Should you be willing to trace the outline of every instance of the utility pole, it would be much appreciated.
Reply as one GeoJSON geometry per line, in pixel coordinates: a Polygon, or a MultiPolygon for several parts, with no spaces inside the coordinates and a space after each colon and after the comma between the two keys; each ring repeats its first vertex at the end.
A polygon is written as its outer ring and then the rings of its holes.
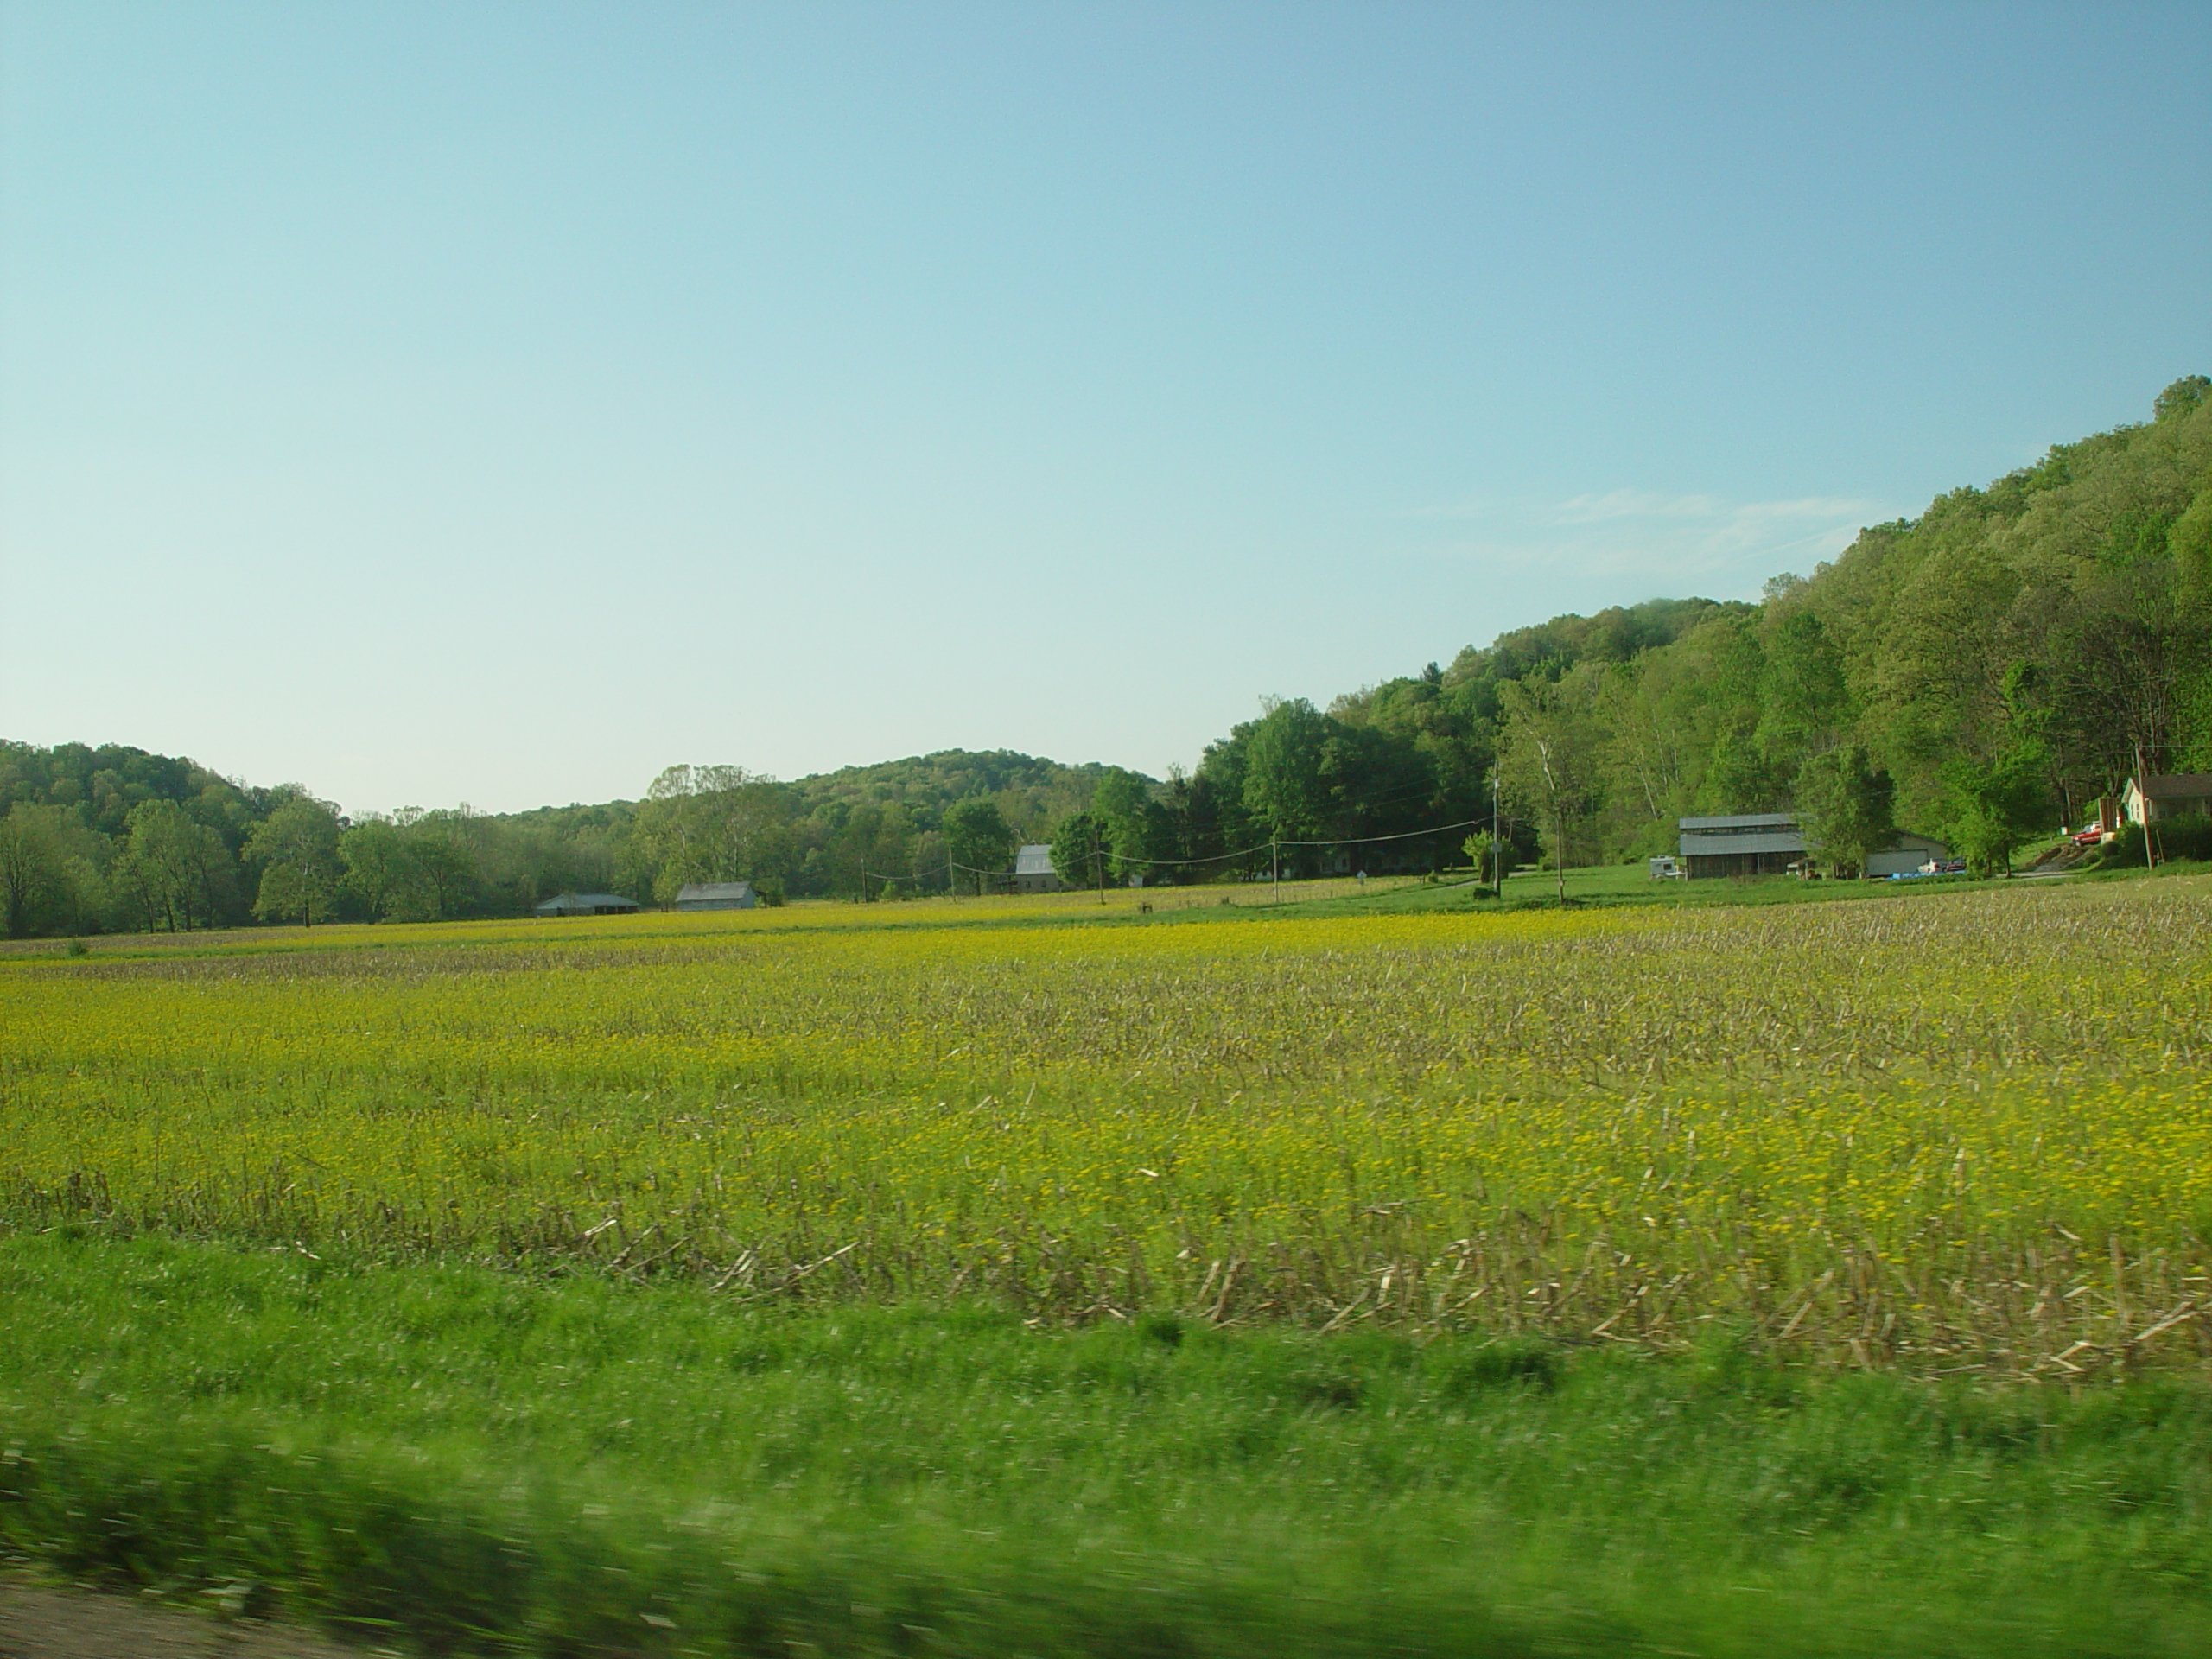
{"type": "Polygon", "coordinates": [[[1500,805],[1500,781],[1497,770],[1494,765],[1492,776],[1493,810],[1491,854],[1493,862],[1494,887],[1496,895],[1502,903],[1504,874],[1499,835],[1501,823],[1500,805]]]}
{"type": "Polygon", "coordinates": [[[1092,859],[1099,904],[1103,906],[1106,902],[1103,888],[1103,859],[1100,847],[1097,827],[1095,819],[1090,826],[1092,859]]]}
{"type": "Polygon", "coordinates": [[[1280,863],[1279,840],[1271,835],[1270,847],[1271,859],[1271,902],[1280,904],[1280,863]]]}
{"type": "Polygon", "coordinates": [[[2134,743],[2135,774],[2133,780],[2142,807],[2142,828],[2145,848],[2146,870],[2155,870],[2156,860],[2152,850],[2151,817],[2152,813],[2151,800],[2145,787],[2146,779],[2141,744],[2139,741],[2134,743]]]}

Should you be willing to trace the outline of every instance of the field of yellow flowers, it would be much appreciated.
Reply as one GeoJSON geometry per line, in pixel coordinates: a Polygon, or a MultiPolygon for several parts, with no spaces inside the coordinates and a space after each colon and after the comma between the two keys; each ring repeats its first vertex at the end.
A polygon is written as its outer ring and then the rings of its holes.
{"type": "Polygon", "coordinates": [[[1674,1346],[1718,1326],[1834,1363],[2060,1376],[2124,1364],[2194,1363],[2212,1344],[2212,884],[2184,878],[2096,887],[1981,890],[1872,903],[1485,915],[1471,911],[1323,918],[1006,901],[254,934],[0,957],[0,1227],[168,1230],[353,1256],[445,1252],[530,1265],[698,1277],[734,1300],[1001,1300],[1047,1321],[1109,1319],[1165,1309],[1213,1322],[1458,1329],[1674,1346]]]}

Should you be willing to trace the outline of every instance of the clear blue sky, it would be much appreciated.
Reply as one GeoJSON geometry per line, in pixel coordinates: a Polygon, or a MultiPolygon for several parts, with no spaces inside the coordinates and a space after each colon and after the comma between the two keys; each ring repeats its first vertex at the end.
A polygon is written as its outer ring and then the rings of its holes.
{"type": "Polygon", "coordinates": [[[1986,481],[2059,442],[2136,418],[2177,375],[2212,370],[2212,6],[2179,5],[658,4],[5,4],[0,27],[0,736],[135,742],[264,782],[296,779],[353,809],[468,800],[492,810],[637,793],[668,762],[733,761],[782,777],[946,747],[1004,747],[1164,772],[1275,693],[1320,701],[1553,613],[1683,593],[1741,597],[1958,483],[1986,481]]]}

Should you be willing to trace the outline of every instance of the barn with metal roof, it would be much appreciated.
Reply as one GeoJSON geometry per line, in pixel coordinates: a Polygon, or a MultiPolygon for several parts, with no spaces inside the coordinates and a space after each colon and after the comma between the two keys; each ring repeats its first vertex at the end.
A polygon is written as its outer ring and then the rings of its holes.
{"type": "Polygon", "coordinates": [[[752,882],[742,880],[686,884],[678,891],[675,907],[680,912],[697,912],[748,909],[757,906],[757,893],[752,882]]]}
{"type": "Polygon", "coordinates": [[[1795,816],[1784,813],[1683,817],[1679,820],[1680,857],[1690,878],[1782,874],[1807,855],[1804,838],[1795,816]]]}
{"type": "Polygon", "coordinates": [[[543,917],[563,917],[637,913],[643,908],[638,902],[624,896],[607,893],[583,893],[564,892],[534,906],[535,914],[543,917]]]}
{"type": "Polygon", "coordinates": [[[1057,893],[1064,890],[1065,884],[1052,866],[1049,843],[1032,843],[1020,846],[1016,854],[1014,880],[1014,892],[1021,893],[1057,893]]]}
{"type": "MultiPolygon", "coordinates": [[[[1794,815],[1784,813],[1688,817],[1679,819],[1680,855],[1686,874],[1693,878],[1784,874],[1808,855],[1802,830],[1794,815]]],[[[1863,874],[1872,878],[1915,872],[1950,856],[1943,842],[1905,831],[1892,834],[1886,847],[1869,852],[1863,874]]]]}

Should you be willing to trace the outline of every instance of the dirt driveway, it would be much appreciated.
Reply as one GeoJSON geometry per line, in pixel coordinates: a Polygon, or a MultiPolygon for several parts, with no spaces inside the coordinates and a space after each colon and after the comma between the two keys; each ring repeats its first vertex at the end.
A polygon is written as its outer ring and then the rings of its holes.
{"type": "Polygon", "coordinates": [[[21,1577],[0,1575],[0,1659],[366,1659],[377,1650],[342,1647],[314,1634],[253,1619],[219,1620],[211,1614],[177,1610],[124,1594],[94,1593],[39,1584],[21,1577]]]}

